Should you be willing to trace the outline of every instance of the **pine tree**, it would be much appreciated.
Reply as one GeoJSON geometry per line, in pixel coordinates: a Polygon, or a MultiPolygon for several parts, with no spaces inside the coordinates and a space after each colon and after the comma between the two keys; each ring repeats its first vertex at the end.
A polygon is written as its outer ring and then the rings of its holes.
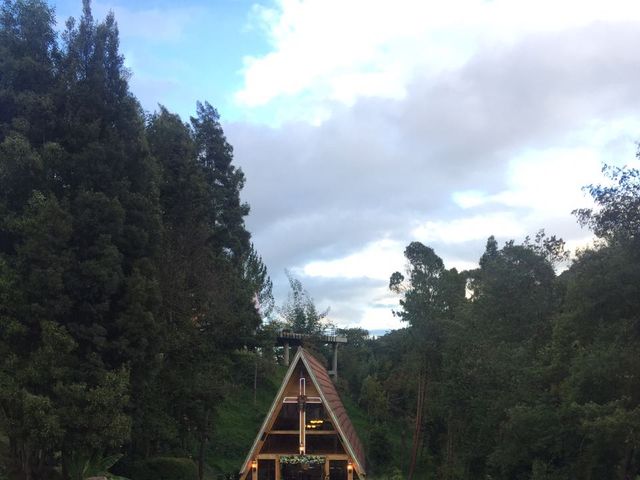
{"type": "Polygon", "coordinates": [[[197,102],[197,116],[191,118],[196,144],[198,160],[204,169],[207,181],[211,188],[211,224],[214,230],[214,246],[220,252],[225,254],[235,262],[239,262],[243,254],[249,251],[249,240],[250,236],[244,225],[244,218],[249,212],[249,206],[240,200],[240,192],[244,186],[245,181],[244,172],[232,164],[233,156],[233,148],[227,141],[219,121],[219,114],[208,102],[203,103],[197,102]]]}
{"type": "Polygon", "coordinates": [[[159,232],[155,171],[144,141],[143,121],[137,101],[128,91],[127,74],[118,51],[118,32],[112,15],[102,23],[94,23],[88,1],[78,26],[71,20],[64,35],[64,49],[57,51],[52,10],[41,2],[5,2],[2,12],[1,51],[8,68],[2,102],[12,108],[3,111],[0,169],[2,219],[0,238],[12,299],[2,318],[9,326],[1,330],[10,362],[2,367],[13,383],[8,408],[11,413],[9,435],[15,461],[25,477],[39,476],[56,451],[61,451],[66,464],[75,452],[90,453],[120,446],[129,437],[130,419],[127,413],[148,361],[154,357],[155,313],[158,301],[155,261],[159,232]],[[20,83],[21,75],[29,75],[33,81],[20,83]],[[33,416],[42,410],[46,416],[33,416]]]}
{"type": "Polygon", "coordinates": [[[129,92],[128,75],[119,47],[118,30],[112,13],[102,23],[94,20],[88,0],[78,21],[70,18],[58,44],[53,10],[38,0],[3,1],[0,22],[0,253],[0,400],[15,470],[25,479],[50,478],[52,467],[61,467],[65,478],[74,461],[118,449],[130,442],[129,452],[141,457],[167,450],[193,453],[197,445],[202,477],[205,446],[213,430],[215,411],[226,378],[226,358],[233,349],[248,344],[261,320],[254,301],[270,298],[270,284],[264,264],[252,246],[243,220],[250,209],[239,199],[245,176],[233,163],[232,149],[226,139],[216,111],[208,104],[198,104],[197,115],[188,125],[162,107],[146,122],[136,98],[129,92]]]}
{"type": "Polygon", "coordinates": [[[255,295],[268,293],[268,278],[263,264],[248,242],[249,235],[244,226],[244,218],[249,208],[239,200],[244,177],[232,164],[231,148],[226,141],[215,110],[207,104],[198,104],[199,119],[192,119],[192,126],[187,125],[163,107],[148,119],[147,132],[150,148],[160,168],[160,197],[163,225],[160,272],[162,303],[160,317],[167,330],[163,345],[163,363],[154,396],[162,398],[166,406],[157,405],[158,411],[167,411],[166,404],[171,406],[171,414],[148,428],[141,423],[134,440],[147,445],[152,435],[170,444],[169,433],[178,431],[183,443],[196,442],[200,469],[202,475],[204,448],[210,436],[215,416],[215,406],[221,395],[221,386],[225,381],[225,358],[233,348],[246,344],[261,320],[254,305],[255,295]]]}

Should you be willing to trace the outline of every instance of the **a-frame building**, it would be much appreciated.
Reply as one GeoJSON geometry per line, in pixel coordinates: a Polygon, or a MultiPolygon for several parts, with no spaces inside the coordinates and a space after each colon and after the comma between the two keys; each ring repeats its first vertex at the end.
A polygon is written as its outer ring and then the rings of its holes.
{"type": "Polygon", "coordinates": [[[305,349],[299,348],[290,365],[272,405],[241,468],[240,480],[363,480],[366,475],[363,447],[360,441],[325,367],[305,349]]]}

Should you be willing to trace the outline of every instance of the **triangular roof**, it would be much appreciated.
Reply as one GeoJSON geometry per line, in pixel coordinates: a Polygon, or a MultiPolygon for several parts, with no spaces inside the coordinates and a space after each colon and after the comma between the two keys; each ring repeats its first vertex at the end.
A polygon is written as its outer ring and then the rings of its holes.
{"type": "Polygon", "coordinates": [[[365,460],[364,449],[348,416],[346,410],[326,369],[315,357],[300,346],[297,352],[292,360],[278,392],[245,460],[242,467],[241,472],[247,471],[250,461],[256,453],[260,440],[266,431],[270,419],[275,413],[283,398],[285,389],[293,373],[300,362],[302,362],[319,394],[336,430],[344,443],[344,447],[355,462],[356,471],[361,474],[365,474],[365,460]]]}

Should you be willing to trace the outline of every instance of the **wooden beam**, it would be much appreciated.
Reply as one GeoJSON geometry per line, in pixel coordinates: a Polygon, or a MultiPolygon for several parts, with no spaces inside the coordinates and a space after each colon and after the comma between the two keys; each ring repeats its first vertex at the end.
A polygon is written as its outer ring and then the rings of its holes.
{"type": "Polygon", "coordinates": [[[275,460],[279,458],[279,455],[277,454],[264,454],[262,453],[258,455],[257,458],[263,460],[275,460]]]}
{"type": "Polygon", "coordinates": [[[328,454],[324,455],[320,455],[325,457],[329,460],[349,460],[349,459],[348,455],[344,454],[328,454]]]}
{"type": "MultiPolygon", "coordinates": [[[[306,431],[306,435],[336,435],[339,433],[334,430],[316,430],[310,429],[306,431]]],[[[273,430],[267,433],[271,435],[298,435],[300,431],[296,430],[273,430]]]]}

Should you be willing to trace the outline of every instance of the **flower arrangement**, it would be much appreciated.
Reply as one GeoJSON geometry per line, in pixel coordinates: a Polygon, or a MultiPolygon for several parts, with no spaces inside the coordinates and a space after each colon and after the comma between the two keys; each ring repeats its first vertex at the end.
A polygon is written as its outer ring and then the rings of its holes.
{"type": "Polygon", "coordinates": [[[292,455],[288,456],[280,456],[280,464],[286,464],[306,466],[319,465],[324,465],[325,461],[325,457],[317,455],[292,455]]]}

